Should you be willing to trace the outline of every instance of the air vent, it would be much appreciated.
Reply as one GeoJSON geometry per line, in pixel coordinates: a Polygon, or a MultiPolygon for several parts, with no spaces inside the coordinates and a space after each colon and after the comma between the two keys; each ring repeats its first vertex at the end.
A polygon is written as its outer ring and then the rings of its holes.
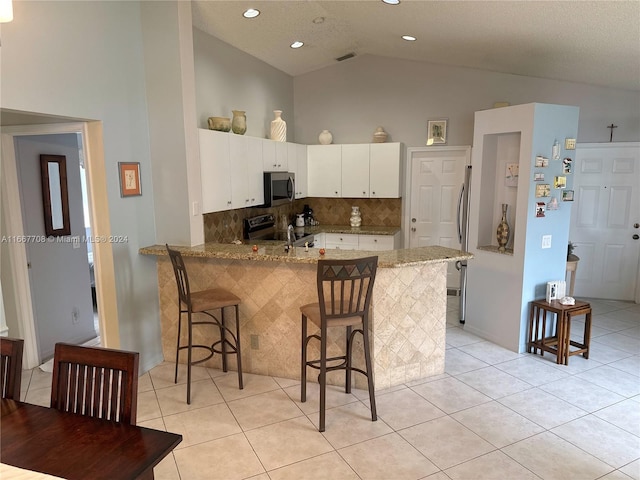
{"type": "Polygon", "coordinates": [[[355,53],[351,52],[335,59],[339,62],[342,61],[355,57],[356,55],[355,53]]]}

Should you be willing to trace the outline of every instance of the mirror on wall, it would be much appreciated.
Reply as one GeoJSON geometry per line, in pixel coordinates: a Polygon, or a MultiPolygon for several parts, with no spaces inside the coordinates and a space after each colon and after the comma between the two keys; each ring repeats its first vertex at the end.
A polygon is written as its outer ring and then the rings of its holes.
{"type": "Polygon", "coordinates": [[[40,155],[42,191],[44,214],[45,232],[46,236],[65,236],[71,234],[69,215],[69,209],[67,183],[66,161],[66,157],[61,155],[44,155],[40,155]]]}

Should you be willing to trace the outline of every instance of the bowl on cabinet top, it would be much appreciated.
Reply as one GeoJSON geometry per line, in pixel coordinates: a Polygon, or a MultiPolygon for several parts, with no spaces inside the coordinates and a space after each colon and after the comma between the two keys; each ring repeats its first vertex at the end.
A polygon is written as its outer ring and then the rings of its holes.
{"type": "Polygon", "coordinates": [[[231,119],[227,117],[209,117],[208,120],[209,129],[218,131],[227,132],[231,131],[231,119]]]}

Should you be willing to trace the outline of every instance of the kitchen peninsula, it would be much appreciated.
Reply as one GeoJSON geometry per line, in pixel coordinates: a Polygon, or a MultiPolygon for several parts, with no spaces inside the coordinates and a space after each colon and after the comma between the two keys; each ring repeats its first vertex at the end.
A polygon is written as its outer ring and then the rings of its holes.
{"type": "MultiPolygon", "coordinates": [[[[243,371],[252,373],[296,379],[300,378],[300,305],[317,301],[316,272],[318,259],[354,258],[375,255],[379,256],[379,266],[373,293],[371,323],[375,386],[378,390],[444,372],[446,317],[446,285],[447,263],[472,257],[466,252],[438,246],[382,251],[363,251],[327,250],[325,255],[320,255],[317,249],[296,248],[287,254],[281,244],[263,242],[255,253],[250,245],[210,243],[193,247],[174,247],[182,252],[188,272],[192,291],[215,287],[225,287],[241,298],[240,312],[243,371]]],[[[175,356],[178,310],[175,277],[164,245],[140,248],[140,254],[157,256],[157,264],[164,358],[171,361],[175,356]]],[[[330,333],[328,347],[330,357],[343,351],[344,335],[330,333]]],[[[210,335],[217,336],[217,332],[197,332],[193,343],[211,343],[210,335]]],[[[328,374],[329,383],[340,384],[345,376],[341,374],[328,374]]],[[[220,368],[220,356],[214,356],[205,366],[220,368]]],[[[353,375],[357,387],[366,385],[360,375],[353,375]]],[[[316,349],[310,354],[317,354],[317,347],[312,343],[309,349],[316,349]]],[[[358,344],[354,350],[359,353],[363,350],[358,344]]],[[[236,368],[230,356],[231,369],[236,368]]],[[[356,357],[356,364],[363,359],[356,357]]]]}

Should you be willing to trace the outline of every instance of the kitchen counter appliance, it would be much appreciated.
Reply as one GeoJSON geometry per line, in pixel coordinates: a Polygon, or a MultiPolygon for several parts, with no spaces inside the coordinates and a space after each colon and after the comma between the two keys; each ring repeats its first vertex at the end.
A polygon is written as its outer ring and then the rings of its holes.
{"type": "MultiPolygon", "coordinates": [[[[276,230],[276,218],[274,214],[265,214],[244,219],[244,238],[250,240],[269,240],[287,242],[287,230],[276,230]]],[[[308,247],[313,247],[314,235],[310,233],[303,228],[295,228],[294,231],[295,236],[294,247],[304,246],[308,242],[308,247]]]]}

